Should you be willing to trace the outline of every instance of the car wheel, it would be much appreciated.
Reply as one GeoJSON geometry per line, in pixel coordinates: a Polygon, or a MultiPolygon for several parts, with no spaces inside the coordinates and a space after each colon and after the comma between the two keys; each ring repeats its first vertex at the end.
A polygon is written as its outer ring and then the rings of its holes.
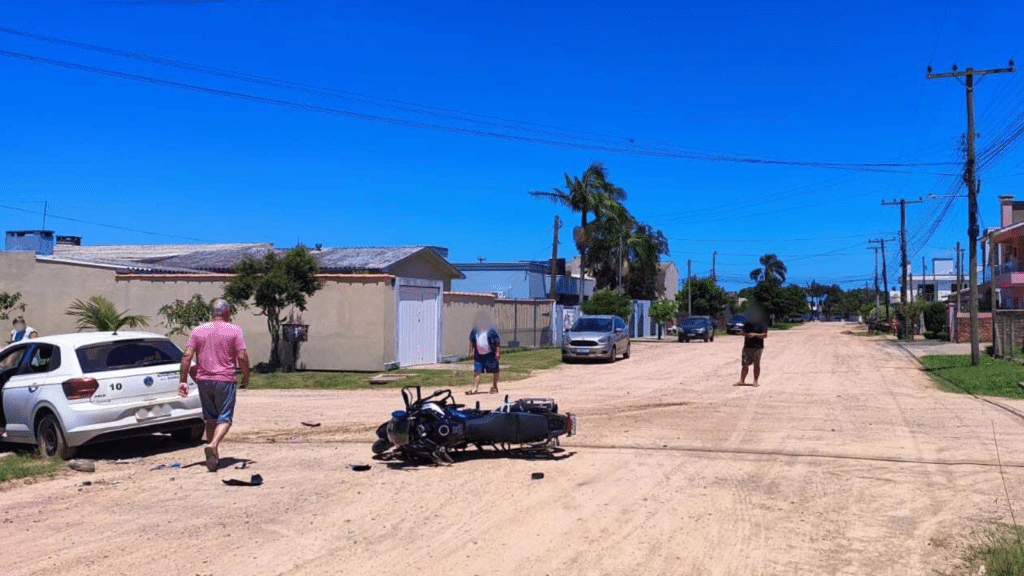
{"type": "Polygon", "coordinates": [[[678,335],[678,341],[681,342],[685,342],[684,338],[681,334],[679,337],[678,335]]]}
{"type": "Polygon", "coordinates": [[[75,448],[69,447],[67,443],[59,422],[55,416],[51,414],[47,414],[41,418],[36,427],[35,433],[37,442],[37,446],[39,454],[44,457],[58,457],[67,460],[73,458],[75,453],[75,448]]]}
{"type": "Polygon", "coordinates": [[[714,333],[712,333],[710,337],[710,341],[713,342],[714,340],[714,333]]]}
{"type": "Polygon", "coordinates": [[[171,436],[174,441],[181,443],[194,443],[202,440],[205,432],[205,424],[198,423],[189,427],[172,431],[171,436]]]}
{"type": "Polygon", "coordinates": [[[631,355],[630,346],[631,345],[627,345],[627,347],[623,355],[624,360],[625,359],[629,359],[631,355]]]}
{"type": "Polygon", "coordinates": [[[611,350],[610,356],[609,359],[609,363],[615,363],[617,359],[617,350],[615,346],[613,346],[611,350]]]}

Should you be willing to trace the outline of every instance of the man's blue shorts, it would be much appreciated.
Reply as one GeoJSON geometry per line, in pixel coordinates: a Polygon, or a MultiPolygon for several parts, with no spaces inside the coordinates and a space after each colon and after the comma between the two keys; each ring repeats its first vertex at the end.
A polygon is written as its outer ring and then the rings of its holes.
{"type": "Polygon", "coordinates": [[[236,397],[236,391],[235,382],[199,380],[197,384],[202,407],[203,418],[207,421],[215,421],[219,424],[228,424],[232,423],[236,397]]]}
{"type": "Polygon", "coordinates": [[[480,373],[484,372],[491,373],[499,373],[500,370],[498,361],[494,352],[484,355],[475,354],[474,369],[475,373],[480,373]]]}

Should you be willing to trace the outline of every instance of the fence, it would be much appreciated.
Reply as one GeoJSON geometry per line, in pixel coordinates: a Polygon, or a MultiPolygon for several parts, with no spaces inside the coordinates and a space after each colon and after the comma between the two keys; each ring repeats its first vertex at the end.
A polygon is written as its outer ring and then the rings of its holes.
{"type": "Polygon", "coordinates": [[[556,346],[552,327],[555,314],[555,305],[553,300],[500,299],[495,301],[494,306],[495,322],[504,348],[556,346]]]}
{"type": "MultiPolygon", "coordinates": [[[[1015,357],[1024,355],[1024,310],[998,310],[993,314],[994,330],[996,339],[994,343],[994,351],[996,356],[1015,357]]],[[[980,329],[984,341],[986,335],[984,329],[980,329]]]]}

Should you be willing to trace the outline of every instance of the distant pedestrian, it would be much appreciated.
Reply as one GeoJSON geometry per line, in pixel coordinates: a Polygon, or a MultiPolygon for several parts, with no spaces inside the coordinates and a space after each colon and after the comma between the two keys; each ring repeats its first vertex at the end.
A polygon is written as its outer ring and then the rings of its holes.
{"type": "Polygon", "coordinates": [[[230,322],[230,304],[224,300],[218,299],[211,304],[211,321],[195,328],[191,334],[181,361],[179,395],[185,397],[189,394],[188,378],[193,358],[197,359],[198,368],[193,372],[201,402],[207,443],[204,448],[206,468],[211,472],[216,470],[219,464],[219,446],[232,425],[236,395],[236,367],[242,371],[241,389],[248,386],[250,367],[242,330],[230,322]]]}
{"type": "Polygon", "coordinates": [[[481,374],[485,372],[493,374],[493,381],[490,393],[498,393],[498,386],[500,371],[501,343],[499,334],[488,316],[485,312],[480,312],[475,319],[473,328],[470,333],[469,339],[470,343],[470,354],[474,359],[474,389],[473,394],[479,393],[481,374]]]}
{"type": "Polygon", "coordinates": [[[737,386],[745,386],[749,367],[753,365],[753,386],[759,386],[760,362],[764,347],[764,340],[767,336],[767,326],[762,322],[763,314],[755,309],[749,316],[743,327],[744,344],[741,356],[741,376],[737,386]]]}
{"type": "Polygon", "coordinates": [[[13,328],[10,333],[9,343],[17,342],[29,338],[38,337],[38,332],[33,328],[27,325],[23,317],[18,316],[13,323],[13,328]]]}

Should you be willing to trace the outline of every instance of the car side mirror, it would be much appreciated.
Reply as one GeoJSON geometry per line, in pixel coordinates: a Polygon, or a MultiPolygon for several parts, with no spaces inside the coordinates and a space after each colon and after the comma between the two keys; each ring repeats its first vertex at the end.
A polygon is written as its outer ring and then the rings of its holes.
{"type": "Polygon", "coordinates": [[[623,329],[621,328],[615,328],[614,331],[617,334],[619,334],[623,332],[623,329]]]}

